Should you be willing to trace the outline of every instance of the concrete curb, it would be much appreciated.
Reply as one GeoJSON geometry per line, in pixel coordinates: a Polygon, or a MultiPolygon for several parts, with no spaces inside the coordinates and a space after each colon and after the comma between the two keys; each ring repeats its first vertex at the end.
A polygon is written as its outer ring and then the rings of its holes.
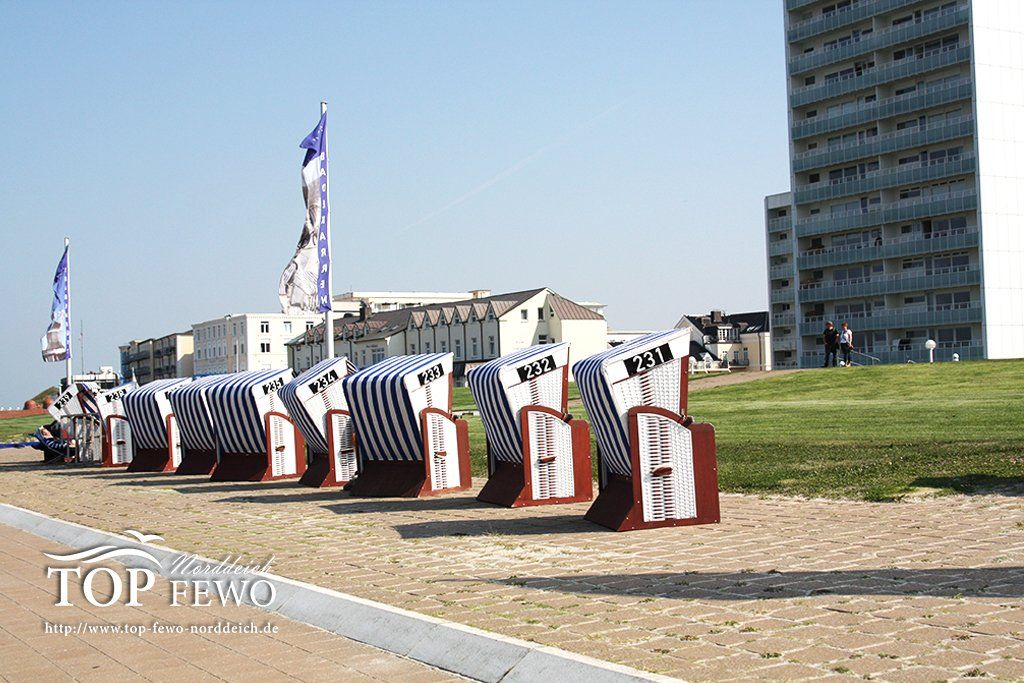
{"type": "MultiPolygon", "coordinates": [[[[297,621],[472,679],[489,683],[513,683],[543,681],[584,681],[588,683],[667,682],[679,679],[652,674],[558,649],[496,634],[453,622],[424,615],[269,573],[262,573],[257,577],[271,583],[276,591],[275,603],[268,607],[247,603],[297,621]]],[[[77,549],[113,543],[121,547],[144,549],[160,561],[160,574],[169,579],[201,578],[239,585],[244,579],[232,574],[211,572],[175,572],[170,564],[186,553],[86,527],[0,502],[0,523],[77,549]]],[[[117,560],[127,566],[152,567],[142,558],[122,557],[117,560]]],[[[220,562],[195,556],[198,562],[216,566],[220,562]]]]}

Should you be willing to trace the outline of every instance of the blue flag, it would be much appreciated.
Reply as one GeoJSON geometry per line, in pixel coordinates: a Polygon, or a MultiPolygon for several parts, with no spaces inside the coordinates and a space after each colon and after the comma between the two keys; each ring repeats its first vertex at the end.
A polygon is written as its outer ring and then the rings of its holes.
{"type": "Polygon", "coordinates": [[[68,260],[68,247],[66,247],[58,266],[53,281],[53,301],[51,311],[51,322],[41,341],[43,360],[47,362],[63,361],[71,358],[70,303],[68,260]]]}
{"type": "Polygon", "coordinates": [[[325,110],[315,128],[300,144],[300,148],[307,149],[302,168],[303,190],[307,211],[302,233],[295,253],[282,275],[279,287],[279,295],[282,311],[286,313],[309,311],[327,312],[331,310],[331,281],[329,240],[330,230],[328,190],[327,115],[325,110]]]}

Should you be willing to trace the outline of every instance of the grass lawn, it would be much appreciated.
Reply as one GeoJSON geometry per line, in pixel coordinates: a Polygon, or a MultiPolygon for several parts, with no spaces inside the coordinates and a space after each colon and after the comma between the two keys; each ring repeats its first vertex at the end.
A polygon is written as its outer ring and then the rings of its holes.
{"type": "Polygon", "coordinates": [[[0,420],[0,443],[19,442],[31,440],[27,437],[40,426],[52,422],[53,418],[47,414],[34,416],[0,420]]]}
{"type": "MultiPolygon", "coordinates": [[[[1003,484],[1024,485],[1024,361],[989,361],[955,363],[899,365],[844,369],[812,370],[696,392],[690,396],[690,411],[698,420],[710,422],[716,426],[720,485],[726,491],[886,500],[920,492],[972,492],[1003,484]]],[[[478,417],[469,419],[474,477],[486,473],[483,426],[478,417]]],[[[468,389],[458,388],[453,399],[458,411],[474,407],[468,389]]],[[[571,385],[570,413],[585,419],[576,386],[571,385]]]]}

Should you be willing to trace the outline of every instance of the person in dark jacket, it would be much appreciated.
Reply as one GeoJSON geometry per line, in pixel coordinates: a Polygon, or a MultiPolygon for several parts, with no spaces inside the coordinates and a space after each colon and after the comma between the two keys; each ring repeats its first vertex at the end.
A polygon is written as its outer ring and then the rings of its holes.
{"type": "Polygon", "coordinates": [[[836,329],[832,321],[828,321],[822,335],[822,341],[824,346],[825,358],[823,368],[829,366],[829,360],[831,357],[831,367],[837,367],[837,355],[839,347],[839,333],[836,329]]]}

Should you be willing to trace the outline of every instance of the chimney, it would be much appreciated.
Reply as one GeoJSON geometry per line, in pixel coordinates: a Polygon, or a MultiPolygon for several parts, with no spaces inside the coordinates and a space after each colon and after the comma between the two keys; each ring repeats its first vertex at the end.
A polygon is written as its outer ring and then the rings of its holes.
{"type": "Polygon", "coordinates": [[[719,310],[711,310],[711,316],[714,323],[720,323],[723,321],[724,315],[723,311],[719,310]]]}
{"type": "Polygon", "coordinates": [[[360,305],[358,321],[361,322],[365,321],[369,316],[369,307],[368,302],[364,299],[360,299],[360,305]]]}

